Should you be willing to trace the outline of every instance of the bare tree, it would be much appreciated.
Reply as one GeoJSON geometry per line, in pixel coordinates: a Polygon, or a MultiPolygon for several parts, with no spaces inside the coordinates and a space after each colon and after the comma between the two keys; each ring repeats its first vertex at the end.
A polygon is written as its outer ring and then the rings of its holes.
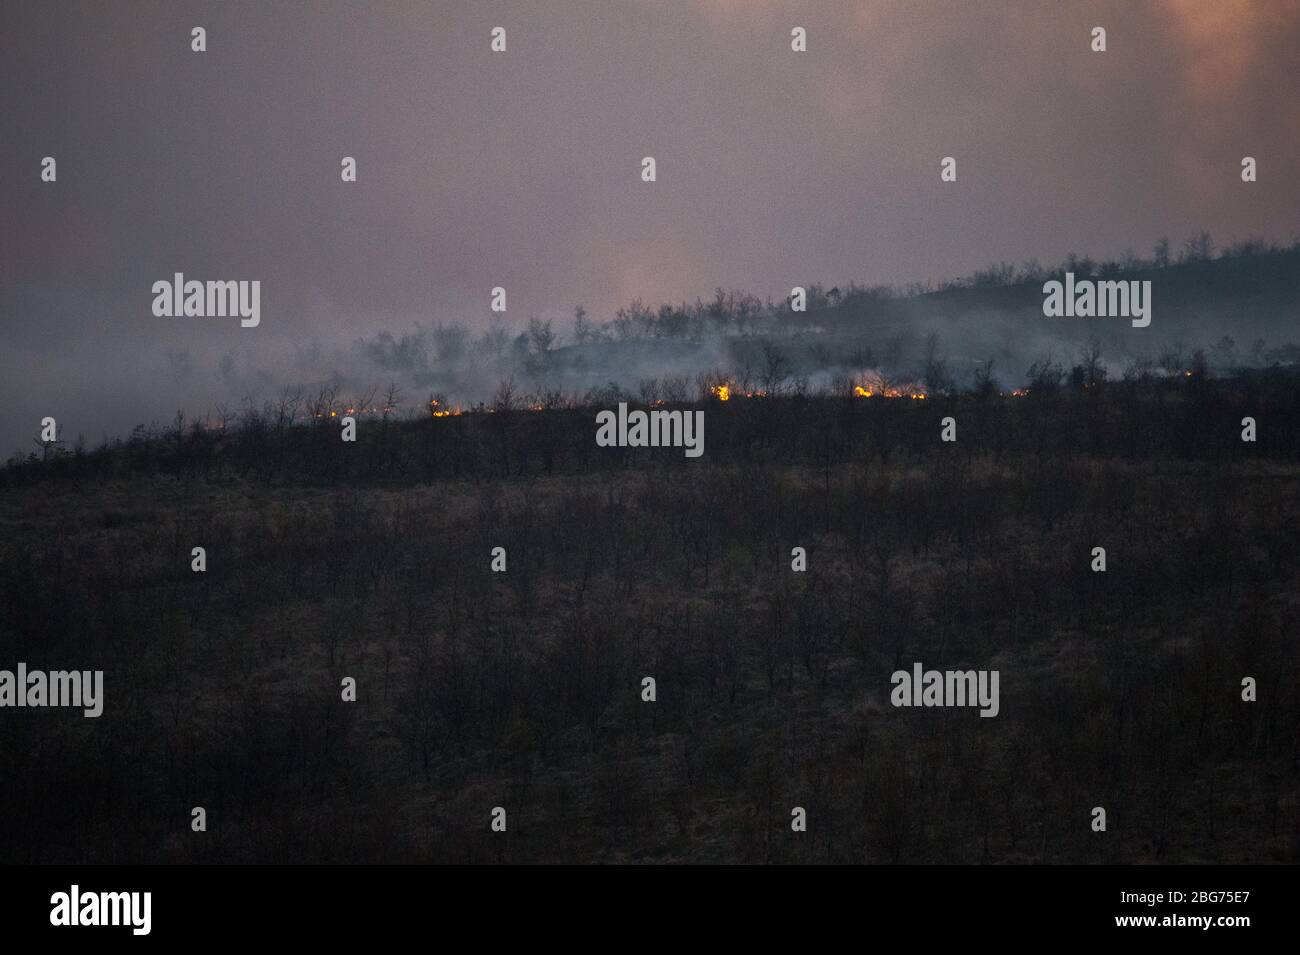
{"type": "Polygon", "coordinates": [[[949,374],[946,361],[939,356],[940,340],[938,332],[931,332],[926,338],[923,378],[927,393],[934,394],[939,394],[951,389],[952,381],[949,374]]]}
{"type": "Polygon", "coordinates": [[[513,375],[501,381],[493,397],[492,406],[496,411],[511,411],[517,407],[517,390],[513,375]]]}
{"type": "Polygon", "coordinates": [[[403,399],[403,396],[399,387],[395,382],[390,382],[389,386],[384,399],[382,411],[382,420],[386,424],[390,414],[395,414],[403,399]]]}
{"type": "Polygon", "coordinates": [[[552,322],[548,320],[543,321],[535,316],[529,319],[528,334],[533,351],[538,357],[545,357],[549,355],[556,340],[556,335],[552,327],[552,322]]]}
{"type": "Polygon", "coordinates": [[[790,366],[782,350],[769,339],[764,338],[759,342],[763,360],[763,370],[761,378],[764,392],[769,395],[779,394],[784,387],[784,381],[790,372],[790,366]]]}

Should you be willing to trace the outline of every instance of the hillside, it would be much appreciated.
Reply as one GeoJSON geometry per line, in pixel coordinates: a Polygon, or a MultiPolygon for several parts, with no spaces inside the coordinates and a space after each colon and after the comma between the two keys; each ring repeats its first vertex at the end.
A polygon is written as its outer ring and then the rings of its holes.
{"type": "Polygon", "coordinates": [[[1276,374],[1223,381],[1202,375],[1007,396],[990,393],[924,399],[775,397],[705,401],[706,454],[694,461],[671,449],[596,448],[590,409],[498,410],[404,421],[362,417],[357,445],[344,445],[336,422],[182,429],[0,471],[0,610],[6,664],[103,669],[105,718],[42,711],[0,721],[0,854],[5,862],[364,861],[1296,862],[1300,857],[1300,655],[1292,635],[1300,591],[1300,400],[1295,377],[1276,374]],[[891,671],[924,667],[996,669],[1002,676],[999,714],[891,706],[891,671]],[[1258,442],[1239,440],[1244,414],[1259,421],[1258,442]],[[1104,838],[1088,827],[1095,806],[1110,814],[1104,838]],[[957,442],[939,441],[941,417],[957,419],[957,442]],[[507,809],[509,832],[491,833],[488,814],[507,809]],[[807,810],[807,833],[790,831],[792,806],[807,810]],[[207,809],[208,833],[190,831],[194,806],[207,809]],[[1108,550],[1106,573],[1089,570],[1096,545],[1108,550]],[[1258,680],[1258,701],[1241,700],[1243,676],[1258,680]],[[192,547],[206,548],[206,571],[192,572],[192,547]],[[492,548],[506,548],[506,571],[491,571],[492,548]],[[806,549],[807,571],[792,570],[792,548],[806,549]],[[356,702],[342,699],[343,679],[356,680],[356,702]],[[655,702],[642,701],[644,678],[656,680],[655,702]]]}

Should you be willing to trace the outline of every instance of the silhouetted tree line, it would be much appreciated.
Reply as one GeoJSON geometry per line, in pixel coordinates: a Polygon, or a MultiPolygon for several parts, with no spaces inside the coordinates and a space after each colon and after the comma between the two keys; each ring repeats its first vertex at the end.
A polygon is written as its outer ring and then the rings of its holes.
{"type": "Polygon", "coordinates": [[[562,346],[583,346],[651,340],[699,343],[709,339],[759,336],[784,337],[803,333],[809,321],[838,323],[862,314],[893,313],[907,300],[935,296],[941,300],[971,296],[1006,307],[1040,296],[1042,282],[1070,270],[1079,278],[1135,280],[1162,274],[1170,280],[1161,284],[1161,306],[1175,305],[1184,297],[1202,295],[1210,285],[1219,295],[1293,280],[1300,257],[1300,239],[1287,246],[1252,238],[1217,249],[1209,233],[1201,232],[1173,250],[1167,238],[1159,240],[1148,257],[1127,252],[1117,259],[1100,260],[1073,253],[1053,266],[1030,260],[1020,264],[998,263],[965,276],[938,281],[825,287],[820,281],[807,284],[806,312],[791,311],[791,300],[764,300],[744,291],[716,289],[711,299],[651,306],[636,299],[605,322],[595,320],[582,305],[576,307],[571,327],[561,330],[549,319],[531,318],[525,329],[514,331],[498,315],[478,336],[460,322],[421,325],[397,335],[384,331],[361,343],[364,353],[380,368],[395,372],[423,371],[471,359],[496,362],[510,358],[531,375],[552,369],[562,346]],[[1183,289],[1174,300],[1164,294],[1170,289],[1183,289]]]}
{"type": "MultiPolygon", "coordinates": [[[[268,404],[223,421],[188,422],[181,416],[168,428],[137,428],[131,437],[91,450],[61,446],[16,458],[0,471],[0,487],[37,481],[122,478],[134,475],[249,479],[266,482],[422,482],[447,479],[480,480],[591,473],[642,467],[666,469],[698,467],[675,448],[598,448],[595,443],[595,412],[625,401],[632,407],[705,411],[705,455],[740,465],[758,461],[827,467],[894,455],[925,456],[938,439],[940,419],[951,414],[958,420],[959,438],[951,454],[997,456],[1016,448],[1135,458],[1162,456],[1200,460],[1295,459],[1300,452],[1300,372],[1290,368],[1246,370],[1231,378],[1213,378],[1202,356],[1191,355],[1187,372],[1166,376],[1147,369],[1110,381],[1095,347],[1068,369],[1048,357],[1031,367],[1027,394],[1003,395],[986,378],[971,391],[933,394],[923,400],[854,397],[850,381],[841,382],[839,394],[777,393],[722,402],[708,396],[711,377],[702,378],[692,399],[684,380],[677,386],[645,381],[635,394],[613,383],[578,400],[557,395],[518,397],[509,382],[502,384],[495,403],[450,416],[397,417],[391,389],[383,410],[356,412],[357,442],[343,443],[339,426],[348,406],[334,399],[294,408],[268,404]],[[1241,441],[1243,417],[1255,418],[1260,438],[1252,444],[1241,441]]],[[[931,369],[928,376],[937,384],[943,372],[931,369]]]]}

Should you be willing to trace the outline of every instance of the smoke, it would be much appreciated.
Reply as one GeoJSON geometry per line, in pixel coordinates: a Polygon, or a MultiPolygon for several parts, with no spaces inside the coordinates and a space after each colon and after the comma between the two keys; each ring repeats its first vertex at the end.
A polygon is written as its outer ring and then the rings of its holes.
{"type": "MultiPolygon", "coordinates": [[[[443,407],[491,405],[506,387],[519,402],[642,400],[693,400],[721,381],[731,382],[739,393],[828,392],[876,381],[868,388],[937,391],[969,388],[982,380],[1007,391],[1025,386],[1032,368],[1088,366],[1113,379],[1132,374],[1181,374],[1194,364],[1222,374],[1241,367],[1296,363],[1300,351],[1292,340],[1300,298],[1300,243],[1282,250],[1257,242],[1229,248],[1215,259],[1204,238],[1187,242],[1180,260],[1167,264],[1130,257],[1124,265],[1073,257],[1059,268],[1152,282],[1153,322],[1138,330],[1125,318],[1057,319],[1043,317],[1042,278],[1059,272],[1034,265],[994,267],[962,280],[896,289],[809,286],[807,313],[738,292],[717,291],[709,300],[650,308],[637,301],[609,316],[511,322],[500,316],[476,323],[389,318],[391,329],[348,338],[337,334],[298,341],[282,337],[226,334],[200,323],[179,334],[175,322],[148,349],[108,335],[92,346],[72,342],[50,357],[37,327],[0,358],[4,381],[20,382],[36,364],[59,387],[8,395],[3,441],[6,452],[31,451],[41,418],[55,416],[66,444],[125,436],[136,426],[173,422],[178,411],[191,419],[226,419],[291,394],[308,399],[326,390],[351,405],[393,392],[399,413],[424,413],[434,395],[443,407]]],[[[94,310],[91,302],[66,293],[31,306],[94,310]]],[[[319,294],[304,306],[329,316],[335,307],[319,294]]]]}
{"type": "Polygon", "coordinates": [[[1155,326],[1142,339],[1094,324],[1049,326],[1026,299],[934,297],[835,305],[796,320],[668,335],[654,329],[596,344],[576,341],[569,315],[578,300],[607,322],[622,303],[707,299],[715,283],[780,301],[795,282],[893,281],[970,270],[992,259],[1059,258],[1075,245],[1114,257],[1132,237],[1209,227],[1221,236],[1282,235],[1296,223],[1300,120],[1295,101],[1300,10],[1295,3],[1087,0],[1077,4],[771,0],[691,0],[684,2],[389,0],[360,17],[354,3],[321,0],[308,15],[290,5],[147,0],[126,4],[0,3],[0,88],[10,90],[0,144],[0,387],[6,400],[0,450],[28,449],[41,417],[56,416],[69,440],[126,434],[136,424],[271,399],[285,387],[367,389],[396,380],[412,403],[428,387],[467,403],[489,399],[500,381],[579,395],[612,380],[634,390],[642,379],[763,370],[766,337],[790,365],[790,383],[876,367],[884,374],[922,375],[930,333],[958,383],[989,358],[1009,384],[1046,350],[1069,363],[1095,333],[1116,367],[1172,334],[1193,350],[1232,335],[1241,353],[1261,334],[1275,348],[1286,334],[1253,329],[1276,318],[1275,303],[1202,297],[1173,312],[1157,286],[1155,326]],[[261,282],[261,327],[153,318],[151,284],[178,271],[200,279],[261,282]],[[488,291],[510,289],[505,356],[473,344],[489,330],[488,291]],[[513,347],[531,315],[553,322],[557,341],[530,356],[513,347]],[[464,324],[471,342],[460,352],[428,329],[464,324]],[[491,54],[488,30],[499,22],[509,29],[509,53],[491,54]],[[1238,165],[1245,154],[1259,159],[1259,181],[1243,184],[1238,165]],[[940,183],[939,159],[957,157],[959,181],[940,183]],[[208,52],[190,51],[189,28],[207,28],[208,52]],[[639,181],[642,156],[656,156],[658,182],[639,181]],[[1091,52],[1089,30],[1108,28],[1108,52],[1091,52]],[[790,50],[792,26],[807,28],[808,52],[790,50]],[[43,156],[58,159],[57,183],[39,179],[43,156]],[[340,181],[343,156],[357,159],[357,181],[340,181]]]}

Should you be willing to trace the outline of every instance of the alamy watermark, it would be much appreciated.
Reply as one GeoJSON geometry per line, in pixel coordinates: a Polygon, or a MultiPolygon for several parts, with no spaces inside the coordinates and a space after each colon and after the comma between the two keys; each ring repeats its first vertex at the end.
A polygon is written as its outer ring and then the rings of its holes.
{"type": "Polygon", "coordinates": [[[201,281],[185,279],[183,273],[177,272],[172,281],[162,280],[153,283],[152,290],[155,296],[152,308],[155,317],[241,317],[241,327],[250,328],[257,327],[260,322],[260,280],[201,281]]]}
{"type": "Polygon", "coordinates": [[[26,663],[18,662],[16,671],[0,670],[0,707],[65,707],[82,708],[84,717],[97,719],[103,712],[103,671],[54,671],[28,670],[26,663]]]}
{"type": "Polygon", "coordinates": [[[52,926],[130,926],[133,934],[139,936],[148,935],[151,930],[151,892],[82,892],[78,884],[73,884],[68,892],[56,892],[50,896],[51,905],[50,922],[52,926]]]}
{"type": "Polygon", "coordinates": [[[1050,280],[1043,285],[1043,314],[1048,317],[1131,317],[1133,327],[1142,328],[1149,326],[1151,319],[1151,280],[1107,280],[1075,279],[1074,272],[1065,272],[1064,281],[1050,280]]]}
{"type": "Polygon", "coordinates": [[[597,425],[596,442],[599,447],[681,447],[688,458],[696,458],[702,455],[704,448],[704,412],[700,410],[636,410],[629,412],[625,402],[620,402],[617,412],[606,410],[598,412],[595,419],[597,425]]]}
{"type": "Polygon", "coordinates": [[[980,717],[996,717],[999,711],[999,687],[1000,673],[996,670],[981,670],[951,671],[924,670],[921,662],[915,662],[911,672],[899,670],[892,674],[891,704],[896,707],[938,706],[955,707],[980,707],[980,717]]]}

